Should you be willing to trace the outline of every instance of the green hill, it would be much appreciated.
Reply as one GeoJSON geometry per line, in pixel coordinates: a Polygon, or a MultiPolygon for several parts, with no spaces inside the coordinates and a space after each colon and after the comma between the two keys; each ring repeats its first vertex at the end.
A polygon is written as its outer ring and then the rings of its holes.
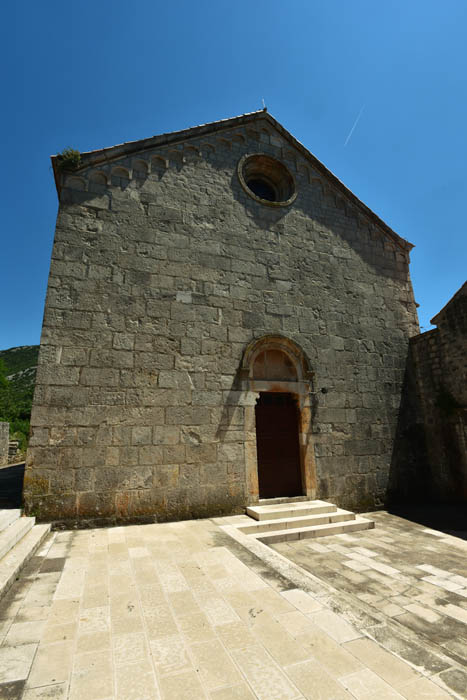
{"type": "Polygon", "coordinates": [[[0,351],[0,421],[8,421],[10,425],[10,435],[20,440],[21,450],[25,449],[29,432],[29,422],[35,383],[39,346],[35,345],[32,346],[22,346],[0,351]]]}

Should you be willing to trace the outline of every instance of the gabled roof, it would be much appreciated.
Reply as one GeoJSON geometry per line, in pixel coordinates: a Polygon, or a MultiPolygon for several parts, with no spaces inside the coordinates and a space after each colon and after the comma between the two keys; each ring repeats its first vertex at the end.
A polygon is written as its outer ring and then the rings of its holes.
{"type": "MultiPolygon", "coordinates": [[[[110,147],[81,153],[81,164],[77,172],[88,167],[92,167],[156,147],[176,144],[194,138],[248,124],[261,120],[267,122],[311,163],[315,170],[321,173],[327,180],[359,209],[363,214],[377,225],[393,242],[406,251],[410,251],[414,246],[396,233],[370,209],[329,170],[304,146],[273,117],[269,114],[267,108],[235,117],[216,121],[181,130],[153,136],[148,138],[124,143],[110,147]]],[[[56,155],[51,158],[57,190],[60,194],[60,172],[58,167],[59,157],[56,155]]]]}

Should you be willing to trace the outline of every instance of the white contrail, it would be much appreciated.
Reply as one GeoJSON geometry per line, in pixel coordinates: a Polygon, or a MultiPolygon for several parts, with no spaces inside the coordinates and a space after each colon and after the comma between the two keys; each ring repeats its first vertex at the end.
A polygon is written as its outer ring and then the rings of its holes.
{"type": "Polygon", "coordinates": [[[364,110],[365,106],[366,105],[363,105],[351,129],[348,135],[344,144],[345,148],[352,135],[364,110]]]}

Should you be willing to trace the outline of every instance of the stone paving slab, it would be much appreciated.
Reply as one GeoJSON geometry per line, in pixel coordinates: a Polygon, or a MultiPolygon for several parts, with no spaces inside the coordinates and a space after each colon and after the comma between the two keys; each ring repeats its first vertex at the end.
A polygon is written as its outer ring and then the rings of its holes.
{"type": "Polygon", "coordinates": [[[461,549],[447,548],[445,539],[417,532],[407,534],[408,525],[380,516],[377,530],[326,538],[319,548],[297,549],[301,567],[312,569],[312,575],[288,562],[281,553],[256,542],[252,552],[230,537],[222,525],[233,519],[195,521],[53,533],[0,604],[0,698],[32,700],[41,698],[101,700],[251,700],[345,699],[426,698],[466,698],[465,672],[460,660],[467,599],[461,595],[466,573],[461,549]],[[448,636],[447,627],[443,626],[443,639],[433,642],[438,619],[456,623],[456,640],[448,636]],[[424,580],[429,575],[461,587],[453,591],[424,580]],[[384,612],[389,604],[401,612],[393,617],[384,612]],[[358,563],[357,569],[342,566],[344,561],[358,563]],[[423,539],[428,548],[421,557],[423,539]],[[454,640],[461,646],[447,648],[454,640]]]}
{"type": "MultiPolygon", "coordinates": [[[[462,697],[467,697],[467,599],[465,587],[467,572],[467,543],[464,539],[441,533],[384,512],[370,514],[377,524],[375,530],[344,537],[329,537],[317,546],[299,542],[282,543],[271,545],[273,549],[305,569],[322,582],[330,585],[370,615],[369,623],[361,619],[358,627],[402,657],[436,675],[437,679],[462,697]]],[[[423,689],[425,684],[419,683],[413,687],[423,689]]]]}

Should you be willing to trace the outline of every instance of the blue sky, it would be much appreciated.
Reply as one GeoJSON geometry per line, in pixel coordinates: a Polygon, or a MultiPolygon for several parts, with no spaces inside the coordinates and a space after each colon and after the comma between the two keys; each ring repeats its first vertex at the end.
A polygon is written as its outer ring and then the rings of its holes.
{"type": "Polygon", "coordinates": [[[0,114],[4,159],[0,172],[2,207],[2,248],[0,349],[39,342],[57,203],[49,156],[69,146],[85,151],[261,109],[263,97],[270,112],[361,199],[403,237],[413,242],[411,273],[422,327],[429,329],[429,321],[466,279],[467,255],[466,217],[467,117],[467,3],[463,0],[385,0],[325,0],[215,0],[136,0],[14,1],[3,6],[1,36],[3,104],[0,114]],[[346,142],[359,113],[360,119],[346,142]]]}

